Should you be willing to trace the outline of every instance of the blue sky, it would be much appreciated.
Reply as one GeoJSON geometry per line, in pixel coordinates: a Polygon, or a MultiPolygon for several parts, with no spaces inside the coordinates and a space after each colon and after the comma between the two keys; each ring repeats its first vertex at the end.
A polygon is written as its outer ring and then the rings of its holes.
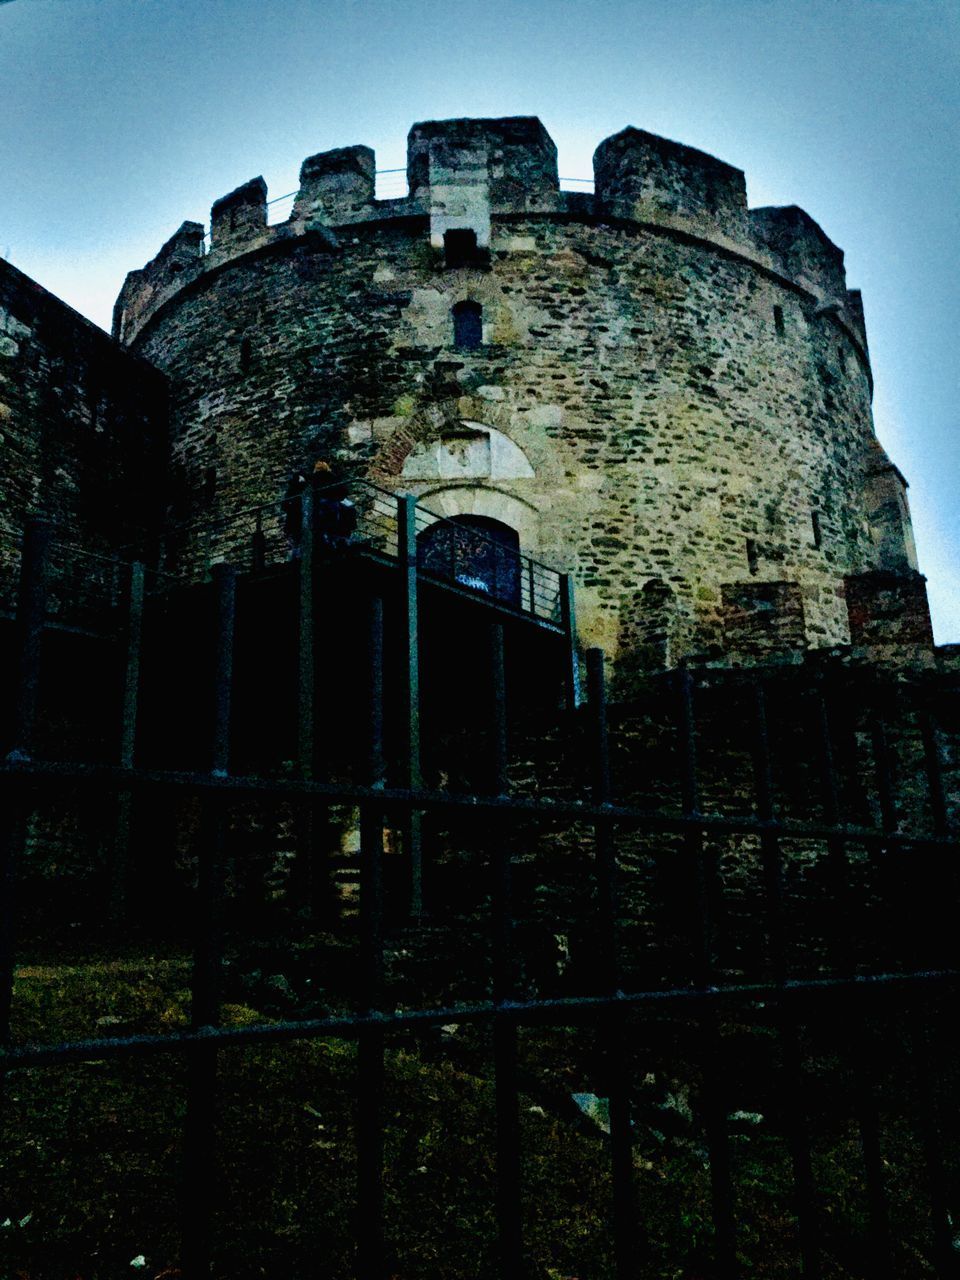
{"type": "Polygon", "coordinates": [[[561,174],[589,178],[596,143],[629,123],[693,145],[745,170],[751,205],[799,203],[845,251],[849,285],[862,288],[875,375],[877,433],[908,479],[922,569],[927,574],[938,642],[960,642],[960,396],[958,247],[960,243],[960,5],[953,0],[635,0],[450,0],[100,0],[0,0],[0,254],[105,328],[125,271],[143,264],[186,217],[205,221],[213,199],[262,172],[274,197],[295,189],[301,159],[324,148],[362,142],[375,148],[379,169],[404,165],[406,131],[415,120],[465,115],[539,114],[559,148],[561,174]]]}

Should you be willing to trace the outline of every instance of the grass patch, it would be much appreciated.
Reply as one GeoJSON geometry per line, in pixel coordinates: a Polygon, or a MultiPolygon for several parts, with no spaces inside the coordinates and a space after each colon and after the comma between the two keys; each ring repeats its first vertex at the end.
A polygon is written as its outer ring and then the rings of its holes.
{"type": "MultiPolygon", "coordinates": [[[[181,1055],[169,1053],[124,1061],[92,1060],[53,1069],[18,1069],[7,1076],[0,1144],[0,1274],[4,1280],[106,1280],[176,1276],[186,1069],[181,1055]]],[[[321,1038],[281,1046],[227,1047],[218,1053],[218,1176],[211,1188],[217,1277],[350,1277],[359,1223],[355,1209],[357,1054],[353,1043],[321,1038]]],[[[400,1280],[467,1280],[496,1275],[495,1168],[495,1098],[486,1032],[465,1027],[455,1034],[388,1041],[384,1102],[386,1219],[392,1274],[400,1280]]],[[[608,1280],[611,1275],[609,1138],[569,1102],[572,1092],[599,1091],[590,1031],[552,1028],[522,1032],[519,1112],[523,1155],[524,1217],[530,1280],[608,1280]]],[[[189,1019],[189,957],[128,954],[87,963],[25,964],[17,972],[13,1018],[16,1039],[34,1041],[175,1030],[189,1019]]],[[[637,1280],[700,1280],[711,1273],[710,1173],[696,1115],[697,1074],[689,1069],[685,1100],[635,1105],[635,1216],[643,1231],[637,1280]]],[[[752,1122],[734,1129],[731,1145],[742,1272],[771,1280],[799,1276],[789,1152],[771,1124],[752,1122]]],[[[867,1227],[857,1133],[847,1118],[830,1124],[820,1118],[814,1162],[828,1245],[824,1277],[857,1276],[867,1227]]],[[[884,1148],[900,1244],[896,1276],[927,1276],[923,1171],[909,1126],[887,1123],[884,1148]]],[[[227,1004],[222,1017],[227,1026],[266,1020],[249,1005],[227,1004]]]]}

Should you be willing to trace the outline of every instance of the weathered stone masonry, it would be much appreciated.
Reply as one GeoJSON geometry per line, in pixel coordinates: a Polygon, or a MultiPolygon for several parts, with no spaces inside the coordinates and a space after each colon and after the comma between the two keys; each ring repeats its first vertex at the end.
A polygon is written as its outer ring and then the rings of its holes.
{"type": "Polygon", "coordinates": [[[187,222],[146,268],[130,274],[117,304],[116,334],[171,379],[176,516],[222,513],[278,498],[292,473],[323,457],[339,469],[433,498],[436,511],[494,516],[520,530],[522,547],[576,573],[582,638],[615,654],[652,625],[661,639],[646,660],[660,666],[712,645],[739,652],[738,636],[762,634],[765,612],[786,599],[794,621],[778,631],[811,647],[850,642],[844,580],[879,569],[909,580],[916,570],[902,480],[876,443],[870,413],[871,377],[859,295],[846,289],[842,254],[801,209],[747,209],[743,174],[699,152],[630,128],[600,144],[595,157],[596,195],[560,192],[555,148],[538,120],[520,119],[417,124],[410,133],[407,199],[374,200],[374,156],[364,147],[344,148],[307,159],[289,222],[266,226],[266,186],[257,178],[213,205],[211,251],[202,253],[202,227],[187,222]],[[482,306],[482,345],[456,350],[451,309],[466,299],[482,306]],[[465,266],[446,265],[444,235],[472,231],[477,245],[465,266]],[[483,457],[484,437],[516,446],[515,463],[495,474],[483,457]],[[643,612],[656,595],[659,622],[643,612]],[[761,616],[744,629],[744,610],[761,616]]]}
{"type": "Polygon", "coordinates": [[[57,523],[62,538],[93,552],[110,553],[138,538],[146,522],[157,523],[166,468],[166,378],[6,262],[0,261],[0,433],[4,478],[0,491],[0,570],[4,608],[9,609],[19,563],[18,538],[27,515],[38,515],[57,523]]]}
{"type": "MultiPolygon", "coordinates": [[[[554,145],[536,118],[430,122],[410,130],[407,198],[376,201],[373,152],[357,145],[310,157],[288,222],[267,226],[265,183],[256,178],[214,204],[209,251],[201,225],[186,222],[147,267],[128,275],[114,313],[117,344],[97,358],[110,398],[157,409],[169,389],[170,465],[133,465],[165,499],[167,521],[219,517],[282,498],[293,476],[323,457],[338,471],[425,497],[438,513],[493,517],[518,531],[522,548],[575,573],[582,641],[604,646],[624,670],[670,667],[685,653],[715,653],[735,662],[851,642],[878,647],[900,641],[894,626],[869,627],[870,600],[880,600],[888,622],[901,599],[912,643],[924,632],[925,602],[909,528],[904,482],[874,438],[870,411],[871,377],[859,294],[846,290],[842,254],[801,209],[748,209],[741,171],[686,147],[629,128],[602,143],[595,154],[596,195],[560,192],[554,145]],[[456,344],[452,309],[465,301],[482,308],[480,345],[456,344]]],[[[3,312],[2,373],[30,324],[20,300],[3,312]]],[[[76,412],[59,399],[60,422],[81,422],[96,394],[87,386],[76,412]]],[[[10,499],[22,515],[39,502],[17,482],[10,499]]],[[[123,453],[126,409],[104,438],[123,453]]],[[[130,465],[106,459],[100,471],[111,483],[130,465]]],[[[30,395],[30,375],[17,383],[16,396],[30,395]]],[[[52,385],[40,361],[35,386],[52,385]]]]}

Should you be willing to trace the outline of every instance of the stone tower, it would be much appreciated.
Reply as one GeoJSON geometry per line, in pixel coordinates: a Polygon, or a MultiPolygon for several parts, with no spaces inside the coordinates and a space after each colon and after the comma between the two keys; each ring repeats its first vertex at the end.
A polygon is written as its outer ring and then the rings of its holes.
{"type": "Polygon", "coordinates": [[[747,209],[744,174],[704,153],[629,127],[595,150],[595,195],[560,191],[555,146],[537,118],[522,118],[421,122],[409,132],[406,198],[376,200],[374,154],[360,145],[307,158],[289,220],[268,226],[265,183],[257,177],[214,203],[208,247],[201,224],[185,223],[147,266],[128,275],[115,309],[115,336],[169,378],[173,469],[170,514],[178,519],[217,516],[278,499],[293,474],[324,458],[337,472],[426,498],[445,516],[494,520],[517,532],[521,548],[574,573],[582,640],[603,646],[624,672],[663,669],[689,653],[711,653],[729,661],[767,660],[829,645],[930,645],[923,578],[918,573],[903,479],[876,441],[871,416],[872,381],[860,295],[846,288],[842,253],[799,207],[747,209]]]}

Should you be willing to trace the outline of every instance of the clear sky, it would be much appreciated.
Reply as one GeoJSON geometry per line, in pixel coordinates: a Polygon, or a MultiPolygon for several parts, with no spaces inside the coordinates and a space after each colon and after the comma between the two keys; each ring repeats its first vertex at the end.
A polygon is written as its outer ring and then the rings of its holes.
{"type": "Polygon", "coordinates": [[[0,0],[0,254],[105,328],[125,271],[143,265],[184,219],[206,220],[212,200],[262,172],[274,197],[295,189],[300,161],[313,152],[359,142],[376,148],[378,169],[404,165],[406,131],[416,119],[539,114],[558,146],[561,175],[591,177],[591,153],[599,141],[629,123],[697,147],[745,170],[751,205],[800,204],[846,252],[848,283],[863,290],[876,385],[875,412],[879,437],[908,479],[922,569],[926,573],[938,642],[960,642],[960,358],[960,280],[960,2],[951,0],[431,0],[0,0]]]}

